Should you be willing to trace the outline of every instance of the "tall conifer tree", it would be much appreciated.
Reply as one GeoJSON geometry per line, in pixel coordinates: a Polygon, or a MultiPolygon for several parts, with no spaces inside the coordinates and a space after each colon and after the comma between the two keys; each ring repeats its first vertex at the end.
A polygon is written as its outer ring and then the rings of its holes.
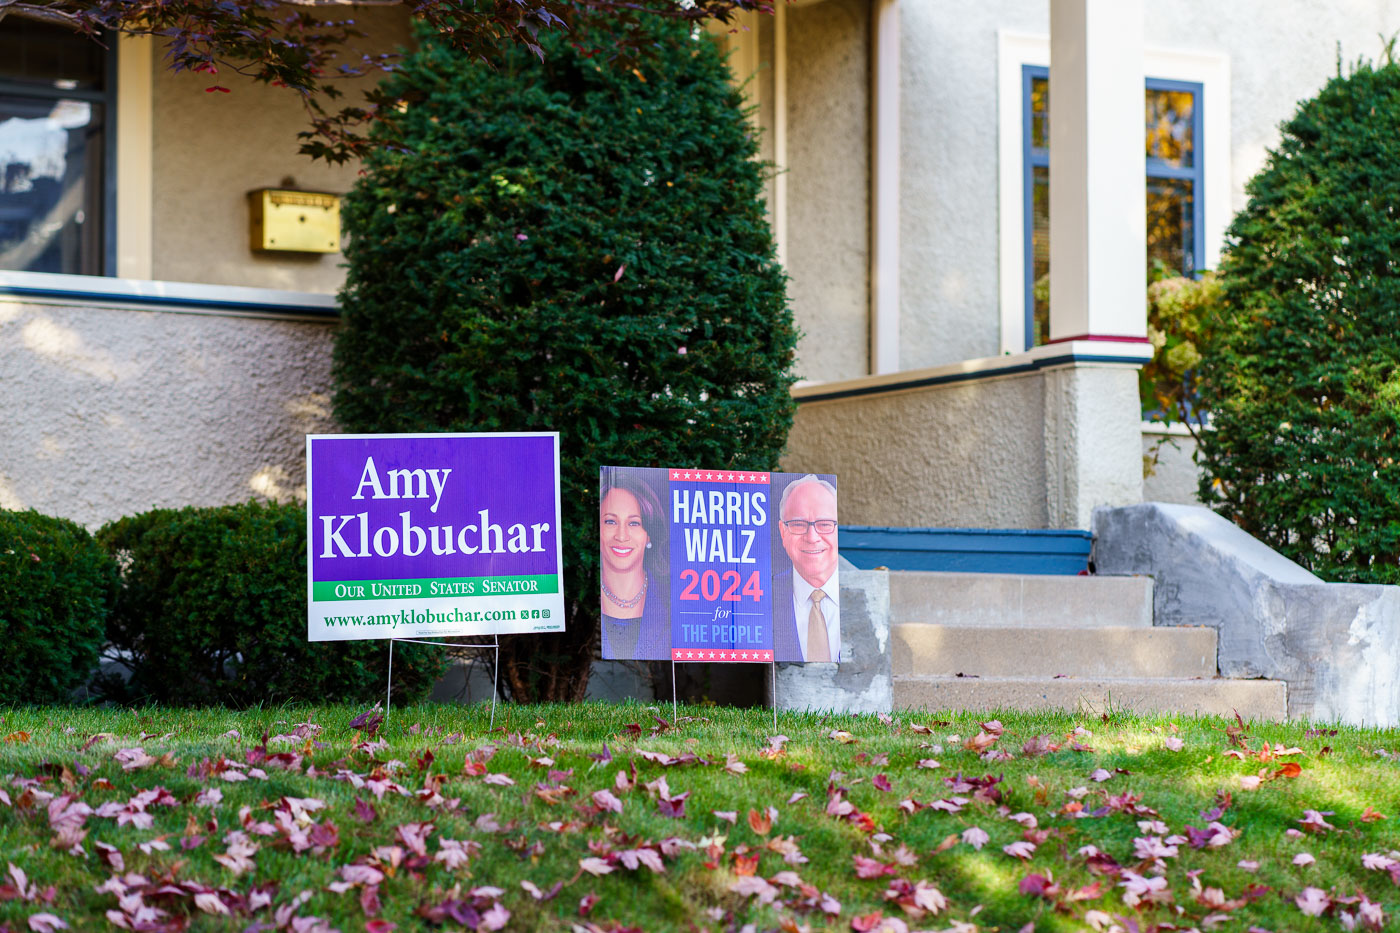
{"type": "Polygon", "coordinates": [[[412,101],[401,121],[404,145],[374,151],[346,206],[349,272],[335,354],[336,414],[345,429],[359,432],[557,430],[562,434],[567,632],[559,636],[517,636],[502,648],[502,683],[516,699],[572,700],[582,697],[598,631],[598,482],[600,465],[775,468],[793,418],[791,366],[797,337],[765,212],[756,137],[716,47],[699,29],[647,18],[628,27],[644,31],[638,57],[625,63],[586,57],[559,35],[547,35],[544,60],[517,49],[499,69],[484,67],[427,38],[390,82],[412,101]]]}

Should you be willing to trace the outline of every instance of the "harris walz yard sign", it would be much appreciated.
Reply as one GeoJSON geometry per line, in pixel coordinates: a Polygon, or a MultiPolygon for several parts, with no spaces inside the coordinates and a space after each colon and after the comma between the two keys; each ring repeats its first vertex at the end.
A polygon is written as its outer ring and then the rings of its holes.
{"type": "Polygon", "coordinates": [[[307,439],[308,512],[308,636],[311,641],[487,635],[564,630],[560,518],[559,438],[556,433],[498,434],[309,435],[307,439]]]}
{"type": "Polygon", "coordinates": [[[793,663],[842,661],[836,479],[835,475],[676,468],[667,469],[605,466],[600,469],[600,552],[601,646],[604,659],[793,663]]]}

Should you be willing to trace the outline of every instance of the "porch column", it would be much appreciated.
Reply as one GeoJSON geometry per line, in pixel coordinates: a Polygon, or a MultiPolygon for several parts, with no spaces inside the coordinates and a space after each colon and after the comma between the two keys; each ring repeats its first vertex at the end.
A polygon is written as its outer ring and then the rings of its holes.
{"type": "Polygon", "coordinates": [[[899,0],[873,0],[871,7],[871,185],[870,189],[871,233],[870,373],[876,375],[897,372],[900,368],[900,200],[902,196],[900,174],[900,47],[901,37],[899,0]]]}
{"type": "Polygon", "coordinates": [[[1141,412],[1136,369],[1151,353],[1146,338],[1145,283],[1146,270],[1143,35],[1144,0],[1051,0],[1050,135],[1050,344],[1065,346],[1075,360],[1045,371],[1044,438],[1047,516],[1049,527],[1089,529],[1094,506],[1135,504],[1142,496],[1141,412]]]}
{"type": "Polygon", "coordinates": [[[1146,338],[1145,289],[1146,272],[1143,30],[1144,0],[1051,0],[1050,133],[1050,341],[1146,338]]]}

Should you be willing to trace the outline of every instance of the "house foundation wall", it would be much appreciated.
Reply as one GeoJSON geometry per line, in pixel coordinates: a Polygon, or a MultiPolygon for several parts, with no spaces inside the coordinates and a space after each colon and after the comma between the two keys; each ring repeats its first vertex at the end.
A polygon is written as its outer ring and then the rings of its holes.
{"type": "Polygon", "coordinates": [[[1142,432],[1142,444],[1144,461],[1143,500],[1149,502],[1160,502],[1184,505],[1200,505],[1198,484],[1201,471],[1195,461],[1196,441],[1183,427],[1176,425],[1170,427],[1144,422],[1142,432]]]}
{"type": "Polygon", "coordinates": [[[0,299],[0,380],[7,416],[0,420],[0,508],[35,510],[72,519],[92,529],[118,517],[157,507],[228,504],[253,498],[289,501],[304,499],[305,461],[304,434],[332,430],[330,368],[333,320],[93,306],[74,301],[48,303],[0,299]]]}
{"type": "Polygon", "coordinates": [[[899,376],[904,382],[827,384],[797,390],[801,403],[782,465],[786,471],[836,473],[840,482],[840,520],[843,524],[908,527],[1087,528],[1094,505],[1139,503],[1142,493],[1141,426],[1134,365],[1076,361],[1039,367],[1035,358],[1003,358],[899,376]],[[977,363],[987,364],[983,373],[964,371],[977,363]]]}

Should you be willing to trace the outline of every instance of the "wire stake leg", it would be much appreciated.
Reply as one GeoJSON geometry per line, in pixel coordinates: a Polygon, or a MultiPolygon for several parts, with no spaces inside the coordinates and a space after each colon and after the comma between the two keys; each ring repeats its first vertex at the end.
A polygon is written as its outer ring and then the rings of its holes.
{"type": "Polygon", "coordinates": [[[773,724],[774,734],[777,734],[777,720],[776,661],[771,663],[772,673],[772,691],[771,696],[773,712],[773,724]]]}
{"type": "Polygon", "coordinates": [[[388,685],[386,689],[385,714],[387,718],[392,687],[393,648],[395,641],[418,644],[431,645],[446,647],[489,647],[495,650],[495,664],[493,670],[493,690],[491,700],[490,722],[489,731],[493,731],[499,681],[499,636],[496,635],[491,644],[473,644],[465,645],[455,642],[447,642],[413,638],[389,639],[389,668],[388,685]]]}
{"type": "Polygon", "coordinates": [[[391,699],[392,679],[393,657],[394,639],[389,639],[388,669],[388,682],[386,688],[385,713],[386,720],[389,713],[391,699]]]}
{"type": "Polygon", "coordinates": [[[676,668],[674,660],[671,661],[672,684],[673,706],[673,724],[678,717],[677,706],[676,673],[676,668]]]}
{"type": "Polygon", "coordinates": [[[494,716],[496,708],[499,678],[499,636],[494,636],[495,662],[493,668],[493,690],[491,700],[490,724],[487,732],[494,732],[494,716]]]}

